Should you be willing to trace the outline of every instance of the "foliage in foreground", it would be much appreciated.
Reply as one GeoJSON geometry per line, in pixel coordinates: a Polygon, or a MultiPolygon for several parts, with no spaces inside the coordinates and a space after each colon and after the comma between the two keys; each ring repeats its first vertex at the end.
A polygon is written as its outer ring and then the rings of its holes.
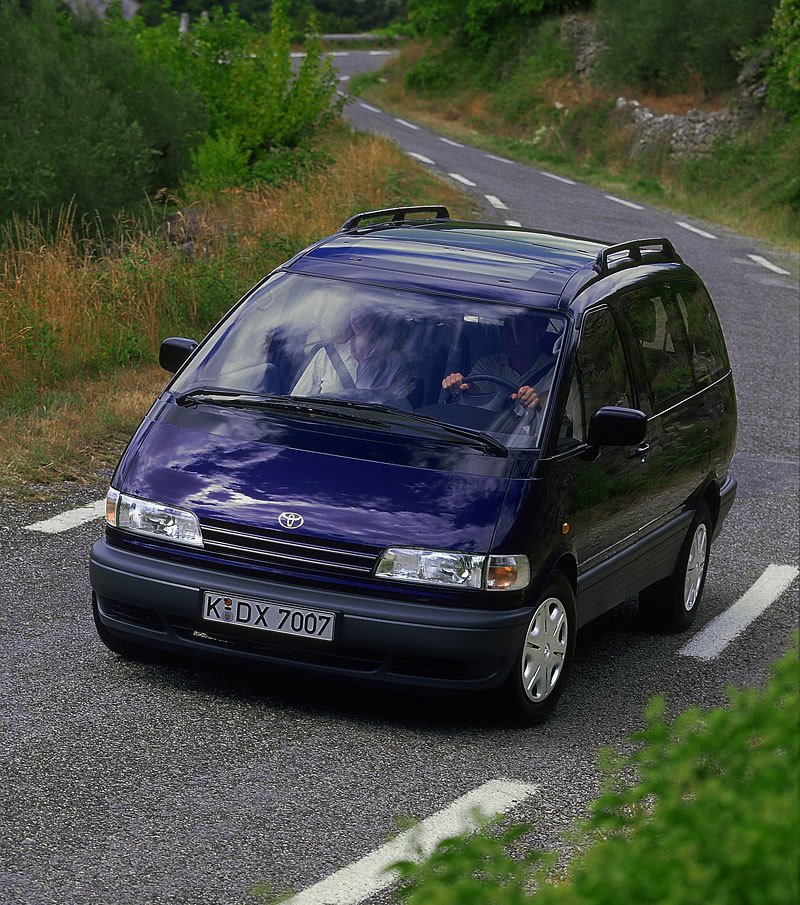
{"type": "Polygon", "coordinates": [[[490,832],[443,841],[428,861],[419,865],[406,861],[400,866],[403,883],[400,898],[407,905],[642,905],[794,905],[800,898],[800,666],[796,645],[775,667],[765,690],[729,691],[729,706],[703,712],[695,707],[670,720],[663,699],[654,699],[646,711],[647,728],[633,737],[640,745],[632,755],[604,754],[605,791],[595,803],[586,828],[590,845],[574,862],[565,881],[558,883],[542,883],[540,868],[547,860],[537,852],[518,859],[509,850],[519,846],[519,826],[499,836],[490,832]],[[537,890],[530,888],[533,877],[541,882],[537,890]]]}

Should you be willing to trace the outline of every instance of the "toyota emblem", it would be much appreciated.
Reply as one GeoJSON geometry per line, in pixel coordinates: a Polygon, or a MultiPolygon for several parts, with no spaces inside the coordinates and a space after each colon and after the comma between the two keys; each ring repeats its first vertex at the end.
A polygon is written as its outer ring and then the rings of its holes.
{"type": "Polygon", "coordinates": [[[300,514],[293,512],[284,512],[279,515],[278,520],[279,524],[286,529],[293,530],[301,527],[304,523],[304,519],[300,514]]]}

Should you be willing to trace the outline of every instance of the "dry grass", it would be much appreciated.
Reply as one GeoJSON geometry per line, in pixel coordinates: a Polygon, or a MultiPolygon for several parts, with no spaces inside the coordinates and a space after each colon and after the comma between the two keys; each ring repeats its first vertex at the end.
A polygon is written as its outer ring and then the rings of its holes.
{"type": "Polygon", "coordinates": [[[166,373],[154,365],[140,365],[115,372],[113,376],[73,382],[60,390],[47,393],[36,408],[26,413],[6,416],[2,424],[5,440],[0,457],[0,491],[5,496],[27,499],[48,499],[64,481],[79,485],[95,484],[108,478],[131,434],[166,382],[166,373]]]}
{"type": "Polygon", "coordinates": [[[94,482],[115,463],[127,439],[168,376],[150,363],[120,369],[130,342],[152,360],[161,337],[175,326],[199,325],[195,335],[205,331],[198,311],[211,295],[215,307],[205,315],[210,324],[237,299],[221,290],[222,282],[246,288],[288,256],[318,238],[336,231],[347,217],[361,210],[406,204],[445,203],[455,217],[471,217],[473,204],[454,188],[438,180],[382,138],[352,134],[341,127],[326,135],[324,149],[335,162],[281,188],[229,192],[226,197],[190,208],[197,258],[194,262],[163,237],[150,234],[139,224],[127,223],[114,247],[70,229],[70,213],[66,212],[50,240],[42,226],[18,224],[0,254],[0,392],[6,395],[27,379],[37,386],[34,408],[0,415],[0,428],[7,439],[0,454],[0,489],[6,495],[41,495],[62,482],[94,482]]]}

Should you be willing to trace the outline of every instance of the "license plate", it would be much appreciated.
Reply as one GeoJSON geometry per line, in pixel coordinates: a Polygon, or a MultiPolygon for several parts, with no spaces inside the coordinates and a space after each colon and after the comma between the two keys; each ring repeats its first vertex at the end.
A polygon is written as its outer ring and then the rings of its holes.
{"type": "Polygon", "coordinates": [[[213,591],[204,591],[202,617],[207,621],[258,629],[268,632],[332,641],[334,632],[335,614],[280,604],[272,601],[235,596],[213,591]]]}

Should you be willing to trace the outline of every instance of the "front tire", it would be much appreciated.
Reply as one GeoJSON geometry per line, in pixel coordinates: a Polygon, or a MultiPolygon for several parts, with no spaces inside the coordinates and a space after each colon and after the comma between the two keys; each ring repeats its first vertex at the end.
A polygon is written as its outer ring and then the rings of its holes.
{"type": "Polygon", "coordinates": [[[535,607],[531,618],[519,643],[519,651],[503,689],[505,701],[514,719],[531,725],[545,720],[555,707],[562,693],[571,665],[575,647],[576,625],[575,595],[566,576],[556,572],[550,578],[535,607]]]}
{"type": "Polygon", "coordinates": [[[653,584],[642,590],[639,595],[640,613],[645,624],[654,629],[669,633],[678,633],[688,629],[695,617],[705,585],[713,526],[710,512],[705,502],[701,502],[696,511],[672,575],[653,584]]]}

